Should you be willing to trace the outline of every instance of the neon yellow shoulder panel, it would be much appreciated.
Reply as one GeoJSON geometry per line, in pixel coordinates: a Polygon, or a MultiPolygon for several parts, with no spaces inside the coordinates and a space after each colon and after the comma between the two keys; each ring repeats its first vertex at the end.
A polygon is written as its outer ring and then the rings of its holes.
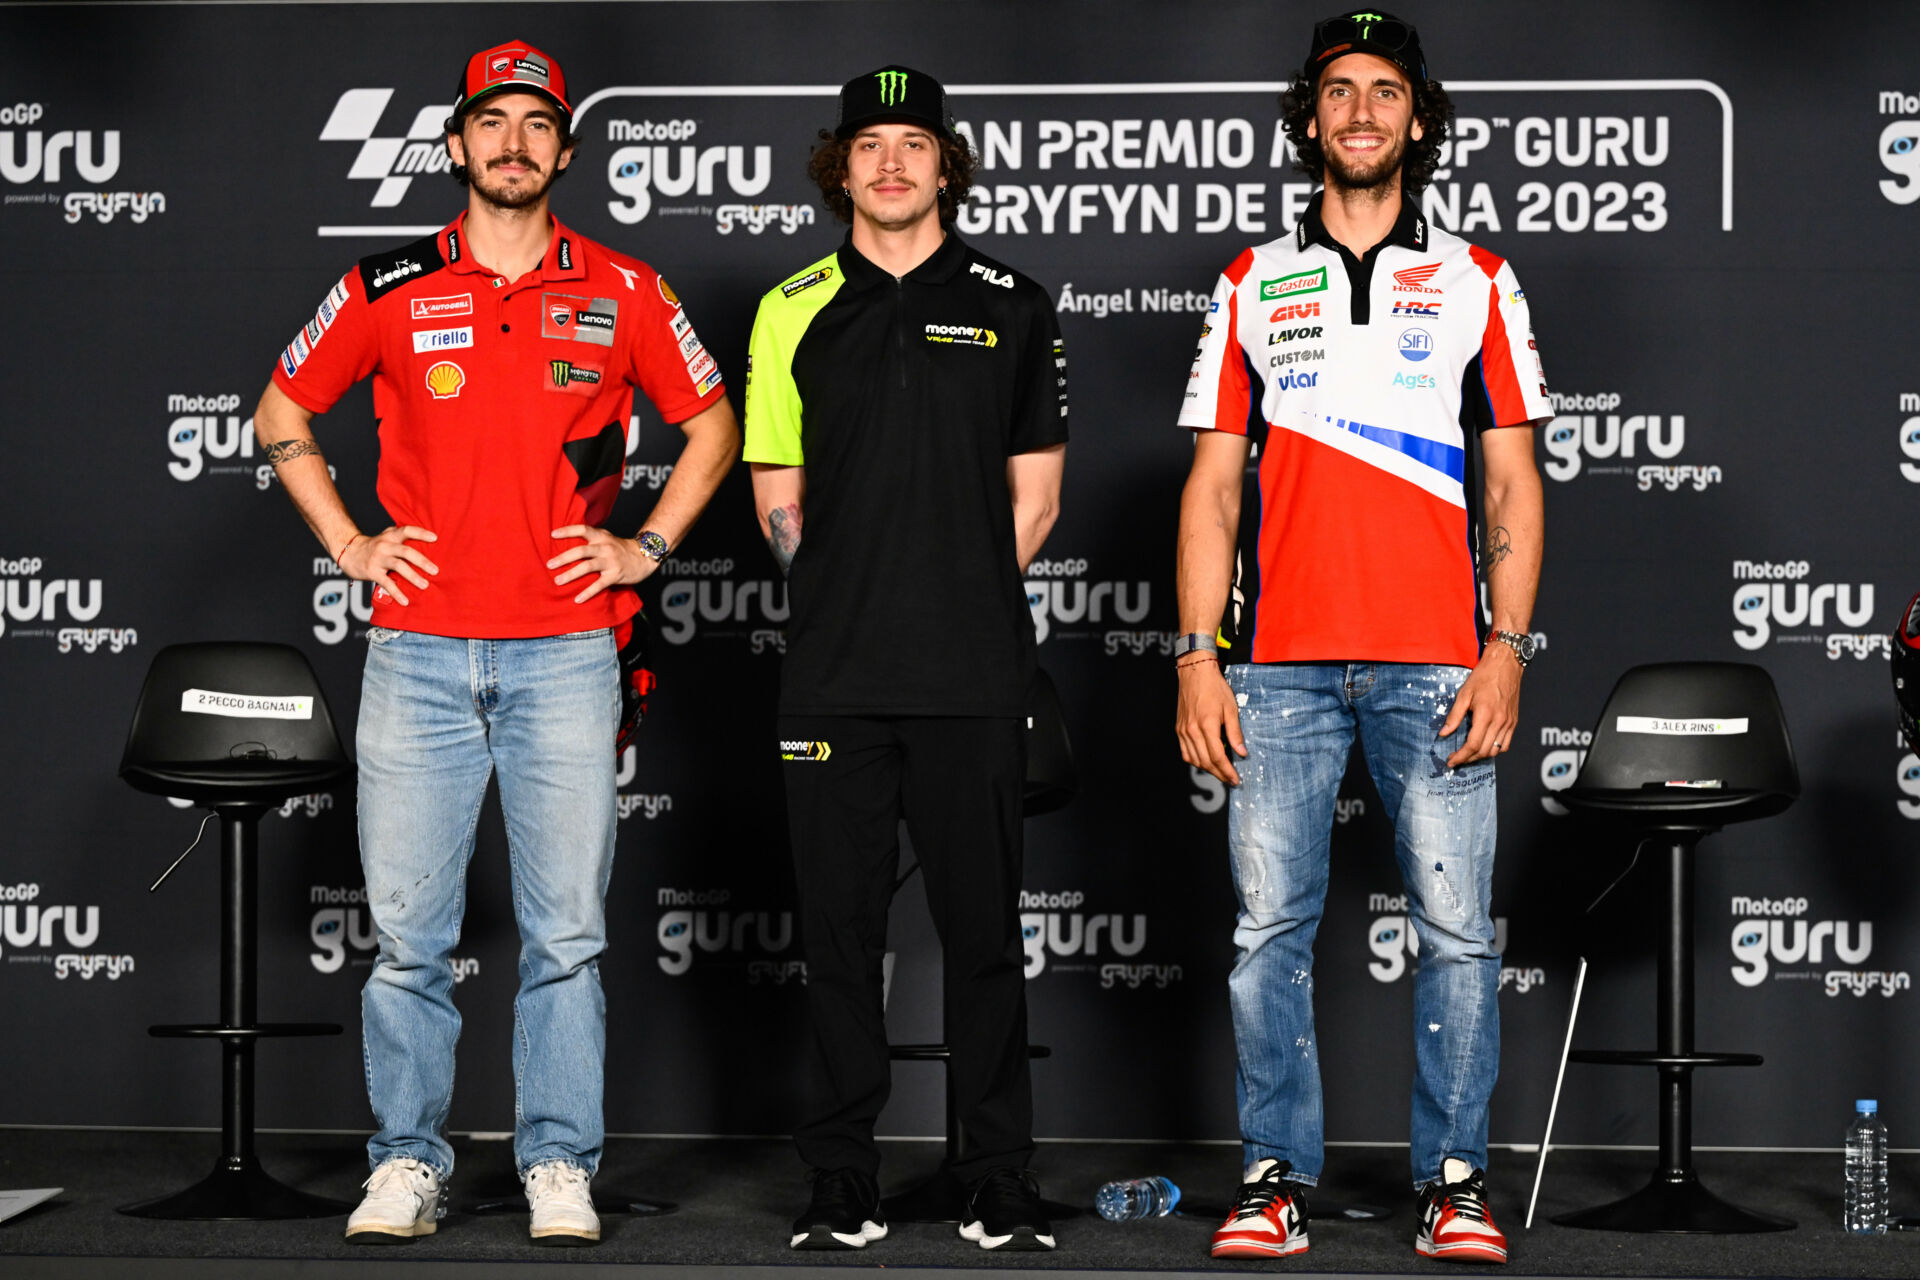
{"type": "Polygon", "coordinates": [[[793,355],[812,320],[839,290],[845,279],[834,254],[816,262],[766,294],[760,302],[751,334],[745,400],[744,456],[747,461],[780,465],[804,465],[801,397],[792,372],[793,355]]]}

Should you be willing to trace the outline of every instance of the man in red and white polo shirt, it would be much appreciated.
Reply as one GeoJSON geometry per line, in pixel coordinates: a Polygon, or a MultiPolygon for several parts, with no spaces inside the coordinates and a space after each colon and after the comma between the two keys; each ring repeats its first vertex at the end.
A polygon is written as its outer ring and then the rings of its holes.
{"type": "Polygon", "coordinates": [[[603,1149],[604,1004],[596,964],[605,947],[604,897],[615,843],[615,737],[621,716],[619,649],[640,606],[635,589],[689,530],[739,453],[739,433],[716,367],[670,287],[649,266],[580,237],[549,215],[548,191],[573,158],[572,111],[559,64],[523,41],[474,54],[461,78],[445,141],[468,198],[466,213],[436,235],[364,259],[338,281],[285,351],[255,415],[256,432],[290,497],[346,576],[377,583],[357,736],[359,826],[367,896],[380,947],[362,999],[366,1071],[376,1121],[367,1196],[348,1221],[348,1240],[385,1243],[435,1231],[453,1156],[441,1131],[451,1100],[458,1017],[449,956],[460,935],[467,864],[489,775],[498,772],[523,949],[515,1010],[516,1166],[526,1184],[536,1241],[583,1244],[600,1238],[588,1186],[603,1149]],[[341,501],[308,424],[369,375],[382,445],[376,490],[390,525],[364,533],[341,501]],[[603,529],[619,492],[635,387],[688,439],[670,480],[636,538],[603,529]]]}
{"type": "Polygon", "coordinates": [[[1237,1089],[1246,1171],[1240,1202],[1213,1239],[1215,1256],[1278,1256],[1307,1248],[1306,1188],[1322,1174],[1323,1130],[1312,1008],[1312,945],[1324,905],[1334,802],[1356,734],[1396,832],[1396,852],[1419,945],[1411,1151],[1422,1211],[1416,1249],[1427,1257],[1503,1263],[1507,1248],[1484,1199],[1488,1105],[1498,1066],[1498,958],[1489,903],[1495,841],[1494,763],[1514,731],[1542,547],[1542,497],[1529,426],[1552,415],[1521,287],[1502,258],[1429,225],[1415,201],[1437,164],[1453,111],[1442,87],[1428,78],[1415,30],[1389,15],[1362,10],[1318,23],[1307,63],[1282,101],[1284,123],[1302,166],[1325,184],[1292,234],[1241,253],[1219,281],[1186,387],[1180,422],[1197,436],[1179,531],[1178,733],[1185,759],[1233,786],[1228,833],[1240,907],[1230,991],[1239,1061],[1237,1089]],[[1257,479],[1257,511],[1241,518],[1249,459],[1257,479]],[[1477,584],[1487,586],[1493,630],[1481,631],[1477,584]]]}

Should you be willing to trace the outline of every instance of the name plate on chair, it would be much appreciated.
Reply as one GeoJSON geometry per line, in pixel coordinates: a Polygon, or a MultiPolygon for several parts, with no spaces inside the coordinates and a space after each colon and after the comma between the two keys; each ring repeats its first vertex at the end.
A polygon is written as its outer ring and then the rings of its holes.
{"type": "Polygon", "coordinates": [[[313,715],[314,698],[310,696],[289,696],[247,695],[191,688],[183,691],[180,708],[182,712],[244,718],[261,718],[291,720],[311,720],[313,715]]]}
{"type": "Polygon", "coordinates": [[[1616,731],[1620,733],[1633,733],[1675,736],[1723,736],[1747,734],[1749,718],[1712,719],[1690,718],[1669,718],[1621,715],[1616,717],[1616,731]]]}

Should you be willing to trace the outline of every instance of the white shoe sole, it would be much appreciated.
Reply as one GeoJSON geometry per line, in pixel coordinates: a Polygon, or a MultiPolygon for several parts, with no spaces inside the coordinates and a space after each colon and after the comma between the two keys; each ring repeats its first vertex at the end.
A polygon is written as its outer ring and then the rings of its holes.
{"type": "Polygon", "coordinates": [[[790,1248],[832,1249],[841,1247],[852,1249],[864,1248],[866,1244],[886,1238],[889,1230],[887,1225],[865,1220],[859,1233],[828,1232],[823,1234],[839,1244],[830,1244],[819,1238],[820,1233],[812,1232],[797,1233],[791,1237],[790,1248]]]}
{"type": "Polygon", "coordinates": [[[599,1228],[560,1227],[530,1228],[530,1238],[536,1243],[558,1246],[592,1244],[600,1242],[601,1236],[599,1228]]]}
{"type": "Polygon", "coordinates": [[[416,1238],[434,1234],[437,1230],[437,1221],[427,1220],[407,1225],[394,1225],[386,1224],[349,1227],[344,1238],[349,1243],[376,1245],[402,1243],[416,1238]]]}
{"type": "Polygon", "coordinates": [[[1029,1229],[1022,1229],[1006,1235],[995,1236],[987,1234],[982,1221],[962,1223],[958,1230],[961,1238],[977,1243],[980,1248],[989,1250],[1008,1247],[1014,1250],[1053,1250],[1056,1246],[1053,1235],[1040,1234],[1029,1229]]]}

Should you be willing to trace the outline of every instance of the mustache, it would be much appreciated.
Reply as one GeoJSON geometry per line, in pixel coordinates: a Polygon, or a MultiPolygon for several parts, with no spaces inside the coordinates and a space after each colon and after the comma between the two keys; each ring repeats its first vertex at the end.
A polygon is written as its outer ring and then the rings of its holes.
{"type": "Polygon", "coordinates": [[[491,170],[499,168],[509,164],[517,164],[525,167],[535,174],[542,172],[541,168],[530,156],[523,153],[515,153],[503,155],[487,163],[487,168],[491,170]]]}

